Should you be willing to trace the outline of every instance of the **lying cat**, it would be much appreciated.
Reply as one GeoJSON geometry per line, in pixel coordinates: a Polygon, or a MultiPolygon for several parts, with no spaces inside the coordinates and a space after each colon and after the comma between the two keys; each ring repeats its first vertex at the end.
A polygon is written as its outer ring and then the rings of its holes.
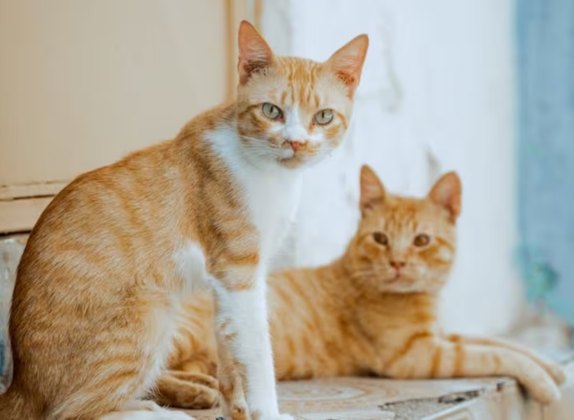
{"type": "MultiPolygon", "coordinates": [[[[514,376],[539,402],[549,403],[560,397],[557,385],[565,379],[560,367],[517,345],[499,340],[443,333],[437,322],[438,294],[447,279],[456,251],[456,220],[460,212],[461,188],[459,177],[454,173],[444,175],[425,198],[417,199],[388,194],[372,170],[365,166],[361,172],[360,222],[356,233],[343,256],[330,264],[314,269],[295,269],[278,272],[271,276],[268,292],[271,330],[277,377],[282,380],[330,376],[374,374],[394,378],[441,378],[504,375],[514,376]]],[[[181,325],[175,348],[169,360],[169,370],[160,377],[155,397],[158,402],[173,406],[203,408],[215,405],[218,400],[217,383],[214,378],[216,366],[215,343],[211,340],[213,311],[211,297],[205,295],[188,304],[185,321],[181,325]]]]}

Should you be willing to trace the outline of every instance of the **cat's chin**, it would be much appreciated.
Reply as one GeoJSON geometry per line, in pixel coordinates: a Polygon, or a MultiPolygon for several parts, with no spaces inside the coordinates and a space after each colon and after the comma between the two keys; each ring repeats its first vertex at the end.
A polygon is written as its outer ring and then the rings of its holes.
{"type": "Polygon", "coordinates": [[[298,153],[286,158],[281,158],[277,159],[277,163],[281,166],[290,169],[302,169],[312,167],[321,162],[325,154],[320,153],[311,155],[302,153],[298,153]]]}
{"type": "Polygon", "coordinates": [[[416,279],[401,275],[391,277],[385,280],[382,285],[382,289],[387,293],[397,293],[399,294],[424,292],[423,288],[417,283],[416,279]]]}
{"type": "Polygon", "coordinates": [[[294,157],[279,159],[277,160],[278,164],[283,167],[290,169],[296,169],[304,167],[309,166],[307,162],[303,159],[298,156],[292,156],[294,157]]]}

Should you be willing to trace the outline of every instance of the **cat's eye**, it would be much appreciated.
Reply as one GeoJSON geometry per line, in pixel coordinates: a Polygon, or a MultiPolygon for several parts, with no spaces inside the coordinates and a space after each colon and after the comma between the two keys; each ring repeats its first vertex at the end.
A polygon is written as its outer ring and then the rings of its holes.
{"type": "Polygon", "coordinates": [[[332,109],[323,109],[315,114],[314,119],[315,122],[319,125],[326,125],[332,122],[334,118],[334,113],[332,109]]]}
{"type": "Polygon", "coordinates": [[[373,238],[378,244],[386,246],[386,244],[387,246],[389,241],[387,235],[382,232],[374,232],[373,234],[373,238]]]}
{"type": "Polygon", "coordinates": [[[280,108],[273,104],[269,103],[263,103],[261,108],[264,115],[266,117],[272,120],[276,120],[282,117],[283,113],[280,108]]]}
{"type": "Polygon", "coordinates": [[[414,245],[418,247],[423,247],[429,244],[430,242],[430,236],[426,234],[418,234],[414,239],[414,245]]]}

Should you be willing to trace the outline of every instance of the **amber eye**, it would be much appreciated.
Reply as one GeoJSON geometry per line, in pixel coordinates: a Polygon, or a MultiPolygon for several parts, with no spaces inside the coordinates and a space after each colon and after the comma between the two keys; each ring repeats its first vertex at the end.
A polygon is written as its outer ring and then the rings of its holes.
{"type": "Polygon", "coordinates": [[[272,120],[276,120],[282,117],[283,113],[280,108],[273,104],[269,103],[263,103],[262,106],[262,111],[265,116],[266,117],[272,120]]]}
{"type": "Polygon", "coordinates": [[[388,239],[387,235],[381,232],[376,232],[372,234],[374,239],[378,244],[385,246],[388,245],[388,239]]]}
{"type": "Polygon", "coordinates": [[[332,122],[334,118],[334,113],[332,109],[323,109],[315,114],[314,119],[315,122],[319,125],[326,125],[332,122]]]}
{"type": "Polygon", "coordinates": [[[414,239],[414,245],[418,247],[423,247],[429,244],[430,243],[430,239],[429,235],[425,234],[418,234],[414,239]]]}

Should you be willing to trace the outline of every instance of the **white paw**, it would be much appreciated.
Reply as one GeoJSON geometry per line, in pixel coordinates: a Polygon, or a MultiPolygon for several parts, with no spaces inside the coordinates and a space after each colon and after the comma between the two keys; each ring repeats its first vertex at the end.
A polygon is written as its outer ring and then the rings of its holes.
{"type": "Polygon", "coordinates": [[[182,412],[166,410],[156,405],[155,407],[150,405],[144,404],[146,405],[139,405],[144,409],[114,412],[99,418],[99,420],[192,420],[193,418],[182,412]]]}
{"type": "Polygon", "coordinates": [[[161,411],[162,409],[158,404],[153,401],[149,400],[137,400],[127,403],[123,408],[123,410],[128,411],[135,411],[139,410],[148,411],[161,411]]]}
{"type": "Polygon", "coordinates": [[[561,399],[561,393],[559,388],[549,377],[548,379],[539,383],[534,387],[530,388],[529,391],[532,397],[537,400],[544,405],[550,404],[561,399]]]}
{"type": "Polygon", "coordinates": [[[189,420],[193,418],[180,411],[175,411],[164,408],[152,401],[144,400],[145,401],[140,401],[141,405],[141,409],[152,411],[155,419],[160,420],[167,420],[171,419],[176,420],[189,420]]]}
{"type": "Polygon", "coordinates": [[[181,411],[177,411],[165,409],[158,406],[158,408],[153,410],[152,416],[153,420],[190,420],[194,418],[190,416],[181,411]]]}
{"type": "Polygon", "coordinates": [[[193,420],[193,417],[192,417],[188,415],[183,412],[179,411],[164,410],[165,412],[165,416],[167,417],[163,417],[160,419],[171,420],[193,420]]]}
{"type": "Polygon", "coordinates": [[[565,371],[560,365],[552,363],[548,366],[549,371],[555,382],[559,385],[563,384],[565,382],[566,378],[565,371]]]}

